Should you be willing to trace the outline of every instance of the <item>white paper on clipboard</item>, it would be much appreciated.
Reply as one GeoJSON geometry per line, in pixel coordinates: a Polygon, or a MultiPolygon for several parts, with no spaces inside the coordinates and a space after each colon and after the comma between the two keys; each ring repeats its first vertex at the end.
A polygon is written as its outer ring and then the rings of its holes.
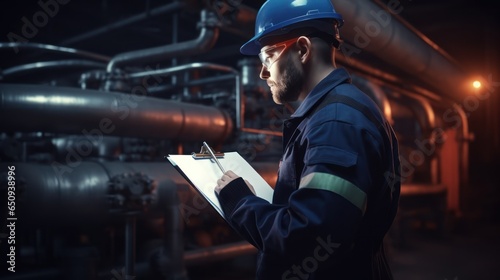
{"type": "MultiPolygon", "coordinates": [[[[217,181],[223,174],[217,164],[209,158],[197,159],[190,155],[173,155],[169,154],[167,158],[176,169],[184,175],[190,182],[214,208],[223,218],[224,216],[219,201],[214,191],[217,181]]],[[[250,183],[254,188],[257,196],[263,198],[271,203],[274,190],[256,171],[243,157],[236,152],[226,152],[223,157],[217,158],[225,170],[230,170],[250,183]]]]}

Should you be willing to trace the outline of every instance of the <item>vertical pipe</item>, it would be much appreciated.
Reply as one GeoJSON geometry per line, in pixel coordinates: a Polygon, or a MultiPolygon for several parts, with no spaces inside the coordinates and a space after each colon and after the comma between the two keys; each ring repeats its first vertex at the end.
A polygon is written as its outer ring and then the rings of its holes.
{"type": "MultiPolygon", "coordinates": [[[[151,275],[154,275],[155,279],[183,280],[188,279],[184,261],[183,222],[182,217],[184,217],[182,211],[183,208],[178,197],[177,190],[178,183],[170,180],[171,179],[177,180],[172,175],[165,174],[163,179],[158,187],[157,196],[157,201],[152,208],[163,212],[163,246],[155,250],[151,255],[149,262],[151,275]]],[[[157,169],[161,172],[162,169],[157,169]]]]}
{"type": "Polygon", "coordinates": [[[176,191],[169,191],[166,196],[168,202],[165,211],[165,219],[164,224],[165,228],[164,243],[164,252],[168,255],[169,263],[167,266],[167,273],[172,277],[169,279],[186,279],[186,275],[185,266],[183,258],[184,249],[183,234],[183,223],[181,219],[180,203],[179,202],[176,191]]]}
{"type": "Polygon", "coordinates": [[[244,127],[244,113],[245,107],[244,100],[242,97],[243,92],[241,82],[240,76],[239,74],[235,74],[235,78],[236,104],[236,126],[237,130],[239,130],[244,127]]]}
{"type": "MultiPolygon", "coordinates": [[[[459,114],[461,122],[461,127],[457,131],[459,135],[457,140],[459,147],[458,151],[459,155],[459,165],[460,170],[459,175],[460,188],[463,190],[467,188],[469,183],[469,143],[472,139],[469,133],[469,127],[467,114],[465,112],[460,106],[455,103],[453,105],[455,111],[459,114]]],[[[460,196],[457,203],[458,205],[456,216],[460,217],[462,216],[460,204],[460,196]]]]}
{"type": "MultiPolygon", "coordinates": [[[[179,18],[177,13],[174,13],[172,19],[172,43],[174,44],[178,43],[178,26],[179,18]]],[[[171,80],[172,86],[176,86],[177,82],[177,75],[172,75],[171,80]]],[[[172,67],[173,67],[177,66],[178,62],[177,61],[177,57],[173,57],[172,60],[172,64],[171,62],[172,67]]]]}
{"type": "Polygon", "coordinates": [[[136,214],[128,214],[126,219],[125,236],[125,276],[126,280],[132,280],[136,277],[134,275],[135,273],[135,269],[134,267],[136,255],[136,242],[135,244],[136,236],[136,214]]]}

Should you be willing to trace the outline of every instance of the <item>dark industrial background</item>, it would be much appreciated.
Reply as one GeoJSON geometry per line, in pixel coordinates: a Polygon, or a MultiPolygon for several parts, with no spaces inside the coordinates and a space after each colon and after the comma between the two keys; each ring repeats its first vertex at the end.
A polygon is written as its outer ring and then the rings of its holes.
{"type": "MultiPolygon", "coordinates": [[[[1,224],[7,221],[7,166],[16,166],[16,274],[7,271],[9,228],[0,228],[1,279],[105,279],[188,279],[252,279],[256,251],[230,229],[163,157],[170,153],[189,153],[198,149],[205,139],[221,150],[238,150],[272,185],[281,149],[280,124],[294,108],[273,105],[265,84],[258,80],[259,61],[239,54],[239,47],[252,36],[256,11],[264,1],[218,0],[143,1],[93,0],[42,0],[38,1],[3,1],[0,5],[0,158],[1,224]]],[[[402,145],[402,156],[407,161],[400,212],[386,241],[388,253],[396,279],[499,279],[500,234],[500,70],[500,10],[494,1],[431,0],[345,1],[332,1],[347,22],[340,32],[346,43],[337,54],[338,64],[353,73],[353,82],[373,97],[393,124],[402,145]],[[476,80],[483,85],[478,89],[471,85],[476,80]]]]}

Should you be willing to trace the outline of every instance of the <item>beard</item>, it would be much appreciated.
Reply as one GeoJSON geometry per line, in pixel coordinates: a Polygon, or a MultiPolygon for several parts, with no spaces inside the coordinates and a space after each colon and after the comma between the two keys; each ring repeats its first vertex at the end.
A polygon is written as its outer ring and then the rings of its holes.
{"type": "Polygon", "coordinates": [[[294,66],[296,65],[292,62],[285,64],[285,68],[282,73],[282,77],[280,80],[273,83],[273,87],[271,90],[273,94],[273,99],[275,103],[280,104],[297,101],[301,93],[302,88],[304,83],[303,78],[303,71],[301,68],[294,66]]]}

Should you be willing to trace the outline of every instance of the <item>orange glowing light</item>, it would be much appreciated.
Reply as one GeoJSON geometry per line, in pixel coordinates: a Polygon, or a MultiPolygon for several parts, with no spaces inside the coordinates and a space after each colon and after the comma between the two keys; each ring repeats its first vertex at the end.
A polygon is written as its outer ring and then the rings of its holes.
{"type": "Polygon", "coordinates": [[[476,80],[477,81],[475,81],[472,83],[473,87],[477,89],[481,87],[481,82],[476,80]]]}

